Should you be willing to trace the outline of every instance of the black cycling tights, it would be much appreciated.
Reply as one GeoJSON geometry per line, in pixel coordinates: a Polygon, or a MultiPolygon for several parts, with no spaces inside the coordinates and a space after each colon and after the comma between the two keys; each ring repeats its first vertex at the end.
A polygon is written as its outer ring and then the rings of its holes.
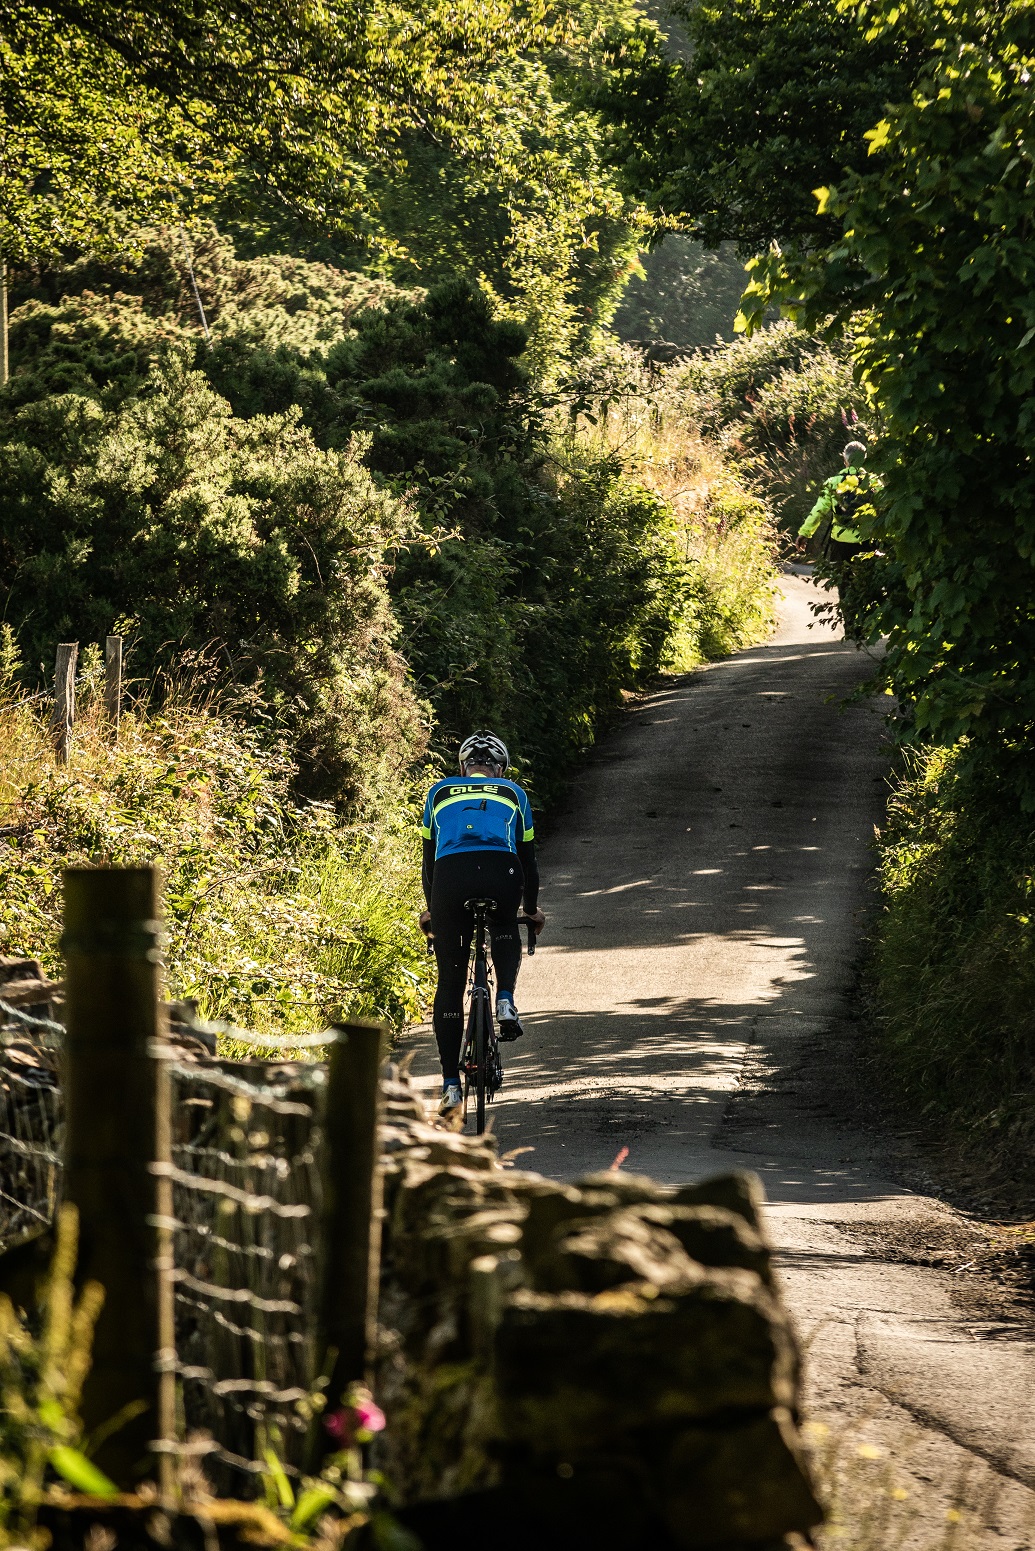
{"type": "Polygon", "coordinates": [[[438,984],[434,1002],[434,1024],[444,1079],[458,1080],[463,1024],[463,1006],[474,923],[473,912],[464,908],[466,900],[489,897],[497,902],[497,910],[489,915],[492,959],[498,990],[513,992],[521,957],[521,942],[517,916],[523,888],[523,872],[517,857],[508,852],[478,851],[450,855],[435,861],[431,891],[431,924],[438,970],[438,984]]]}

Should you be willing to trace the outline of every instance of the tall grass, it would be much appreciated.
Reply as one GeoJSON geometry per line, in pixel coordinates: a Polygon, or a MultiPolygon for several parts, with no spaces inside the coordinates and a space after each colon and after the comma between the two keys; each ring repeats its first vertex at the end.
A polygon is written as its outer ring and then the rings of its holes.
{"type": "Polygon", "coordinates": [[[0,689],[0,952],[41,957],[50,973],[60,974],[61,868],[78,865],[157,865],[163,873],[170,995],[197,1000],[201,1014],[262,1030],[304,1031],[349,1014],[380,1015],[399,1025],[419,1012],[428,969],[414,918],[419,905],[419,845],[415,794],[405,782],[371,823],[345,826],[326,805],[297,803],[290,795],[291,768],[282,751],[226,709],[182,695],[165,699],[160,713],[141,705],[123,718],[117,747],[110,742],[99,701],[95,660],[89,654],[80,681],[79,708],[68,765],[56,765],[41,706],[17,699],[10,675],[0,689]]]}
{"type": "Polygon", "coordinates": [[[688,583],[683,610],[672,632],[662,664],[670,671],[682,671],[765,638],[774,625],[776,533],[768,503],[750,490],[716,439],[705,436],[688,414],[683,392],[673,386],[674,379],[642,371],[628,356],[619,362],[620,387],[603,382],[597,389],[603,401],[599,414],[579,417],[574,435],[595,451],[619,458],[630,477],[658,497],[670,512],[668,536],[673,560],[686,566],[688,583]]]}

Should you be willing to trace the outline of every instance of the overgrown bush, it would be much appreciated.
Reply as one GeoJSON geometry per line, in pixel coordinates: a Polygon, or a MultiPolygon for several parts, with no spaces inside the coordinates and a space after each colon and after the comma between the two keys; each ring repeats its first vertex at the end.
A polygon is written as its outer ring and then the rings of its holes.
{"type": "Polygon", "coordinates": [[[824,480],[839,468],[845,441],[871,435],[865,399],[854,380],[846,350],[831,348],[789,323],[779,321],[708,355],[699,355],[674,376],[686,395],[685,413],[707,435],[718,437],[750,486],[767,499],[781,525],[795,533],[814,502],[824,480]]]}
{"type": "Polygon", "coordinates": [[[688,408],[678,369],[657,373],[645,368],[637,352],[619,347],[601,355],[573,387],[571,403],[577,417],[574,439],[599,459],[619,460],[632,478],[655,498],[669,554],[668,588],[678,590],[678,611],[661,653],[662,667],[685,669],[763,638],[773,624],[775,534],[769,504],[746,484],[738,468],[717,439],[703,436],[688,408]]]}
{"type": "Polygon", "coordinates": [[[288,733],[311,793],[346,797],[362,807],[419,742],[419,714],[394,651],[396,631],[382,575],[387,554],[407,537],[411,524],[404,506],[376,487],[361,460],[366,444],[356,441],[340,452],[319,450],[296,412],[238,420],[202,377],[174,355],[152,369],[140,391],[107,408],[107,391],[51,393],[7,412],[0,436],[0,570],[9,581],[7,616],[18,624],[22,650],[43,677],[58,639],[98,640],[119,622],[133,641],[134,662],[148,671],[186,649],[216,643],[238,680],[260,688],[267,713],[288,733]]]}
{"type": "Polygon", "coordinates": [[[173,694],[156,713],[141,707],[123,717],[118,747],[111,746],[99,710],[101,659],[96,649],[85,656],[75,733],[67,767],[57,767],[38,708],[15,699],[9,673],[0,698],[0,944],[3,952],[41,958],[50,973],[61,975],[61,868],[80,864],[158,865],[163,873],[170,995],[197,998],[202,1014],[257,1029],[312,1030],[344,1012],[384,1017],[397,1024],[418,1013],[428,966],[412,922],[418,905],[419,849],[416,795],[403,783],[368,824],[343,826],[329,806],[291,800],[291,762],[228,709],[173,694]]]}
{"type": "Polygon", "coordinates": [[[1035,1173],[1032,1166],[1035,1119],[1035,820],[1022,810],[1008,782],[967,760],[964,747],[914,756],[913,768],[896,791],[880,845],[885,904],[877,945],[876,971],[884,1049],[896,1088],[929,1120],[950,1122],[953,1135],[1030,1187],[1035,1173]]]}
{"type": "MultiPolygon", "coordinates": [[[[545,400],[532,391],[522,359],[527,334],[466,281],[444,283],[422,298],[296,259],[238,260],[226,240],[210,228],[194,241],[194,271],[213,339],[204,343],[180,233],[152,233],[140,261],[117,268],[85,263],[39,280],[12,318],[13,377],[0,402],[0,564],[11,588],[5,607],[37,680],[48,671],[56,639],[97,639],[119,622],[134,637],[136,671],[213,646],[288,740],[305,791],[363,808],[420,749],[427,730],[420,697],[433,708],[432,749],[444,759],[473,723],[500,725],[542,801],[554,796],[574,756],[590,744],[624,693],[646,682],[680,638],[729,591],[729,571],[687,557],[682,526],[641,473],[628,474],[623,452],[586,436],[557,440],[545,400]]],[[[716,649],[728,632],[694,627],[695,651],[716,649]]]]}

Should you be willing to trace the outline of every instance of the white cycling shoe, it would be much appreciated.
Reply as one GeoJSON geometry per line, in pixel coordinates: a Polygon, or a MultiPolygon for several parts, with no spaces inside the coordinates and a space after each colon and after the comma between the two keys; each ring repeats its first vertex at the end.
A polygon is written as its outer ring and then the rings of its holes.
{"type": "Polygon", "coordinates": [[[444,1087],[439,1107],[439,1115],[444,1117],[463,1105],[463,1097],[459,1082],[448,1084],[444,1087]]]}
{"type": "Polygon", "coordinates": [[[496,1001],[496,1019],[498,1031],[498,1037],[501,1042],[512,1042],[523,1035],[523,1030],[515,1004],[510,998],[501,996],[496,1001]]]}

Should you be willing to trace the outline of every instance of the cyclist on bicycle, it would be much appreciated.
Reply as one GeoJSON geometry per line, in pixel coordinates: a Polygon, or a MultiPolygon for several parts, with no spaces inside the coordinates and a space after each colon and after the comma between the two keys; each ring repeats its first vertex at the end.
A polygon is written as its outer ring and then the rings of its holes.
{"type": "Polygon", "coordinates": [[[517,912],[521,904],[538,937],[546,918],[537,905],[539,882],[531,807],[523,787],[504,778],[510,762],[506,745],[492,732],[476,732],[466,739],[459,752],[460,778],[438,780],[427,794],[422,819],[424,892],[428,907],[420,916],[421,929],[432,937],[438,972],[433,1018],[443,1075],[442,1114],[462,1104],[459,1069],[463,1027],[463,1005],[474,919],[465,902],[479,897],[495,900],[497,909],[488,917],[497,987],[496,1017],[500,1040],[513,1040],[523,1034],[513,996],[522,951],[517,912]]]}

